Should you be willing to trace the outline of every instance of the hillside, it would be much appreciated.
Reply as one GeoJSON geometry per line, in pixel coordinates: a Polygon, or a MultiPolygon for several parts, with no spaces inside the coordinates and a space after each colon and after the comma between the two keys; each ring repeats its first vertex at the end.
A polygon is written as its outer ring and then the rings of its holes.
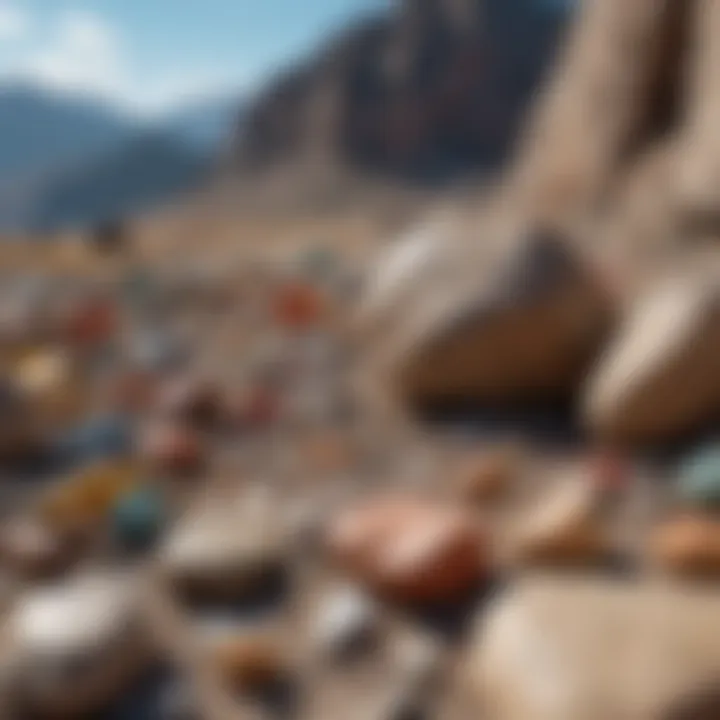
{"type": "Polygon", "coordinates": [[[373,172],[430,180],[498,166],[506,156],[527,105],[553,54],[568,13],[567,4],[543,3],[536,0],[404,0],[390,12],[365,19],[342,32],[313,57],[282,74],[253,100],[236,135],[233,156],[236,168],[246,173],[298,160],[329,162],[373,172]]]}

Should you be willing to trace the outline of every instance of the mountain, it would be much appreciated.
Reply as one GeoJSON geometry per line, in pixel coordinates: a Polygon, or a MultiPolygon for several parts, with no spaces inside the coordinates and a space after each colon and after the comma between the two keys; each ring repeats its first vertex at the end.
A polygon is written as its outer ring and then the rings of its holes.
{"type": "Polygon", "coordinates": [[[318,159],[361,170],[420,179],[435,179],[498,166],[508,154],[527,105],[552,58],[570,11],[568,4],[541,0],[402,0],[387,11],[351,25],[311,57],[275,79],[249,106],[237,131],[232,151],[234,165],[241,175],[273,167],[293,159],[318,159]]]}
{"type": "Polygon", "coordinates": [[[34,86],[17,84],[0,88],[0,182],[39,175],[65,165],[80,163],[125,142],[137,129],[138,124],[102,104],[77,97],[70,97],[39,89],[34,86]]]}
{"type": "Polygon", "coordinates": [[[31,231],[83,227],[108,217],[122,216],[147,210],[191,188],[201,180],[231,128],[237,104],[227,100],[197,104],[159,122],[145,123],[127,117],[99,102],[50,92],[31,85],[14,85],[0,89],[0,230],[31,231]]]}
{"type": "Polygon", "coordinates": [[[192,189],[201,182],[210,166],[208,157],[177,140],[168,133],[154,131],[139,134],[113,151],[75,168],[47,179],[36,188],[32,211],[25,224],[32,230],[45,231],[68,227],[82,227],[109,219],[135,215],[162,204],[192,189]]]}
{"type": "Polygon", "coordinates": [[[197,102],[173,112],[171,116],[160,121],[162,128],[199,151],[212,153],[217,151],[230,141],[235,124],[239,122],[243,113],[243,102],[235,98],[221,98],[197,102]]]}

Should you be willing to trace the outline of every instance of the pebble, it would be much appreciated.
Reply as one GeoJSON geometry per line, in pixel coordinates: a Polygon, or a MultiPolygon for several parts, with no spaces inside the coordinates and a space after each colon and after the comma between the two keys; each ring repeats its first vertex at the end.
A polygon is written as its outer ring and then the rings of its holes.
{"type": "Polygon", "coordinates": [[[677,493],[682,502],[687,505],[707,509],[720,509],[720,445],[715,445],[698,450],[690,455],[681,465],[678,472],[677,493]]]}
{"type": "Polygon", "coordinates": [[[488,575],[489,565],[487,538],[462,510],[441,507],[413,497],[396,496],[379,498],[348,509],[338,515],[330,525],[327,542],[330,553],[344,570],[381,594],[400,601],[426,603],[457,600],[488,575]]]}
{"type": "Polygon", "coordinates": [[[711,575],[716,576],[720,574],[720,521],[706,516],[689,514],[677,517],[666,521],[656,528],[650,540],[650,555],[663,568],[672,574],[692,576],[701,575],[711,575]]]}
{"type": "Polygon", "coordinates": [[[316,612],[311,633],[314,645],[322,655],[334,658],[343,657],[368,644],[378,630],[379,616],[378,608],[370,598],[352,586],[344,586],[333,590],[322,600],[316,612]]]}
{"type": "Polygon", "coordinates": [[[260,688],[282,678],[287,670],[287,662],[276,632],[263,626],[255,627],[230,621],[214,619],[200,624],[200,636],[212,664],[224,680],[234,687],[245,690],[260,688]]]}
{"type": "Polygon", "coordinates": [[[22,577],[31,578],[45,577],[59,571],[69,559],[68,548],[59,535],[43,524],[38,519],[29,517],[19,517],[7,522],[0,533],[0,555],[5,565],[22,577]]]}
{"type": "Polygon", "coordinates": [[[172,475],[186,475],[195,473],[201,468],[205,458],[205,449],[202,436],[189,426],[169,420],[159,422],[146,428],[141,437],[141,454],[151,469],[160,473],[172,475]]]}
{"type": "Polygon", "coordinates": [[[168,576],[178,584],[211,595],[239,597],[253,593],[275,572],[284,567],[288,550],[285,529],[278,519],[277,509],[272,502],[243,493],[234,496],[215,498],[204,506],[197,508],[181,521],[163,545],[160,552],[160,562],[168,576]]]}
{"type": "Polygon", "coordinates": [[[115,535],[121,546],[130,550],[145,550],[153,544],[161,532],[165,519],[166,512],[163,497],[157,489],[150,487],[141,487],[121,497],[113,509],[112,520],[115,535]]]}
{"type": "Polygon", "coordinates": [[[581,565],[596,562],[608,554],[608,543],[597,515],[598,507],[598,496],[594,487],[585,477],[573,477],[562,482],[557,487],[522,519],[512,542],[514,559],[523,564],[556,565],[581,565]]]}
{"type": "Polygon", "coordinates": [[[175,419],[195,424],[206,425],[218,419],[220,411],[220,393],[218,388],[208,379],[192,374],[172,378],[159,389],[158,403],[161,414],[167,415],[175,419]]]}

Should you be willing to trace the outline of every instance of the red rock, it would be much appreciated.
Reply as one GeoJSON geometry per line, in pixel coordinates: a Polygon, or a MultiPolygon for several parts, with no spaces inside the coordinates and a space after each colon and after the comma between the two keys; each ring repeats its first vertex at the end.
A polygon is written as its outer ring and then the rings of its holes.
{"type": "Polygon", "coordinates": [[[101,298],[84,298],[73,303],[66,307],[61,315],[60,326],[62,337],[73,344],[85,346],[99,344],[109,340],[116,334],[119,328],[119,318],[117,308],[110,300],[101,298]]]}
{"type": "Polygon", "coordinates": [[[327,541],[330,552],[345,569],[379,593],[401,601],[416,602],[430,602],[452,600],[470,590],[488,572],[487,540],[466,513],[458,509],[439,507],[414,498],[387,497],[348,510],[338,516],[329,529],[327,541]]]}
{"type": "Polygon", "coordinates": [[[273,312],[276,322],[284,327],[300,329],[315,325],[320,319],[324,311],[324,303],[320,293],[312,285],[301,283],[290,283],[280,288],[274,299],[273,312]]]}
{"type": "Polygon", "coordinates": [[[164,473],[184,475],[197,471],[201,466],[204,459],[204,449],[201,436],[191,428],[185,425],[169,422],[164,422],[148,428],[141,442],[141,454],[153,469],[164,473]]]}

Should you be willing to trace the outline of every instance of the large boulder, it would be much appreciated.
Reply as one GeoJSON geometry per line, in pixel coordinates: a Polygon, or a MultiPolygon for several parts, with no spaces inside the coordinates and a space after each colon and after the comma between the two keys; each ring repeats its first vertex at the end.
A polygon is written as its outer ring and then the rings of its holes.
{"type": "Polygon", "coordinates": [[[530,578],[501,597],[481,619],[466,667],[471,687],[486,716],[498,720],[600,720],[670,720],[678,718],[716,717],[720,705],[702,706],[712,701],[704,694],[712,690],[720,671],[720,641],[707,629],[716,625],[718,590],[607,581],[530,578]],[[707,714],[682,714],[693,709],[703,709],[707,714]]]}
{"type": "Polygon", "coordinates": [[[584,410],[588,425],[600,436],[615,441],[635,443],[651,443],[677,438],[698,428],[711,419],[720,411],[720,377],[717,372],[720,350],[720,284],[713,275],[691,276],[662,285],[640,299],[590,379],[584,410]]]}
{"type": "Polygon", "coordinates": [[[394,324],[392,337],[388,335],[381,350],[380,368],[388,375],[401,396],[420,406],[447,401],[469,401],[483,404],[512,403],[565,398],[578,386],[612,318],[612,307],[608,296],[589,266],[562,237],[546,232],[524,232],[516,227],[502,237],[508,241],[491,244],[482,249],[458,245],[452,272],[445,268],[442,277],[421,285],[400,321],[394,324]]]}

